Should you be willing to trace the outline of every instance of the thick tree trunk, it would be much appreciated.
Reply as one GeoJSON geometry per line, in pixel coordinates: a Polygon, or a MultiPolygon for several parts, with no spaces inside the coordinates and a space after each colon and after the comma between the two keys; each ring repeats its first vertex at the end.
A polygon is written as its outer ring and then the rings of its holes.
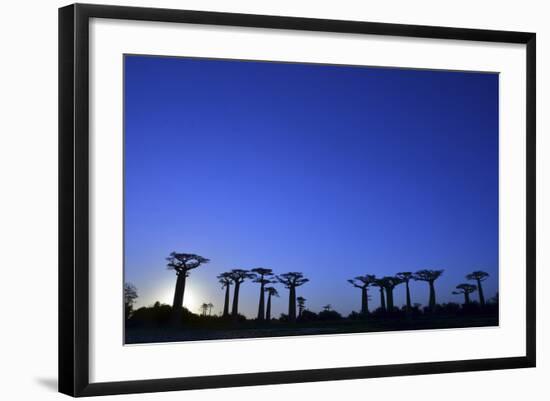
{"type": "Polygon", "coordinates": [[[433,281],[429,281],[430,292],[429,295],[429,307],[432,313],[433,311],[434,313],[436,304],[435,293],[435,288],[434,283],[433,281]]]}
{"type": "Polygon", "coordinates": [[[380,307],[385,313],[386,309],[386,305],[384,293],[384,288],[382,287],[380,287],[380,307]]]}
{"type": "Polygon", "coordinates": [[[482,287],[481,280],[478,279],[477,281],[479,298],[480,306],[484,306],[485,304],[485,300],[482,287]]]}
{"type": "Polygon", "coordinates": [[[269,322],[270,322],[271,318],[271,294],[268,294],[267,304],[266,309],[266,321],[269,322]]]}
{"type": "Polygon", "coordinates": [[[262,321],[263,321],[265,316],[264,305],[264,285],[265,285],[262,281],[261,286],[260,293],[259,306],[258,311],[257,320],[262,321]]]}
{"type": "Polygon", "coordinates": [[[368,314],[368,297],[367,288],[366,286],[361,288],[362,292],[362,293],[361,314],[364,315],[368,314]]]}
{"type": "Polygon", "coordinates": [[[387,287],[386,290],[387,295],[386,296],[387,300],[386,298],[387,308],[388,312],[393,313],[394,309],[393,302],[393,290],[391,287],[387,287]]]}
{"type": "Polygon", "coordinates": [[[470,302],[470,297],[468,292],[464,292],[465,299],[465,303],[467,306],[470,302]]]}
{"type": "Polygon", "coordinates": [[[288,314],[290,322],[291,321],[296,321],[296,291],[294,286],[291,286],[289,290],[289,310],[288,314]]]}
{"type": "Polygon", "coordinates": [[[240,287],[240,283],[237,281],[236,280],[235,284],[233,300],[232,309],[232,316],[235,318],[237,318],[238,312],[238,300],[240,287]]]}
{"type": "Polygon", "coordinates": [[[225,298],[224,303],[223,316],[226,317],[228,316],[229,312],[229,308],[230,290],[230,285],[226,285],[225,298]]]}
{"type": "Polygon", "coordinates": [[[177,278],[172,309],[172,313],[171,318],[172,324],[179,324],[180,322],[184,296],[185,286],[186,280],[186,276],[185,272],[180,272],[182,273],[178,273],[177,278]]]}
{"type": "Polygon", "coordinates": [[[411,304],[411,299],[410,292],[409,283],[410,282],[406,281],[406,310],[408,314],[410,312],[412,307],[411,304]]]}

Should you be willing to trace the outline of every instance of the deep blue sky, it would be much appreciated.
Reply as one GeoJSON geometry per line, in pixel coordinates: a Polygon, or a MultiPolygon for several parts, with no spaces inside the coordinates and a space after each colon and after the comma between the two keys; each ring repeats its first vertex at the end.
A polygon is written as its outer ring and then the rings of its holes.
{"type": "MultiPolygon", "coordinates": [[[[491,276],[485,283],[486,298],[493,296],[498,287],[498,74],[156,57],[125,56],[125,280],[134,283],[140,295],[136,306],[172,301],[176,274],[165,269],[165,257],[172,251],[201,254],[212,262],[193,271],[187,283],[185,305],[197,313],[202,302],[212,302],[216,313],[223,307],[223,293],[214,276],[232,268],[268,267],[279,273],[301,270],[311,281],[297,290],[314,312],[329,303],[344,315],[360,307],[360,292],[345,281],[360,274],[388,275],[425,268],[446,270],[436,285],[438,303],[463,299],[450,293],[473,270],[486,270],[491,276]]],[[[240,310],[249,316],[256,314],[259,286],[248,281],[241,288],[240,310]]],[[[412,301],[427,304],[427,283],[412,282],[412,301]]],[[[287,311],[287,290],[278,285],[282,297],[274,301],[274,315],[287,311]]],[[[396,287],[396,304],[404,303],[404,286],[396,287]]],[[[378,293],[373,287],[371,307],[378,307],[378,293]]]]}

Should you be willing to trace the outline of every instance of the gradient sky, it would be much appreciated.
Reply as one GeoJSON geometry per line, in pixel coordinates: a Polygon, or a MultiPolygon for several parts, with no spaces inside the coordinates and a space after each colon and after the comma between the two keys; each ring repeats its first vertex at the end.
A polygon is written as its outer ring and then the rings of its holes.
{"type": "MultiPolygon", "coordinates": [[[[136,285],[139,295],[136,306],[172,301],[176,276],[166,268],[165,257],[172,251],[196,253],[211,259],[210,263],[192,271],[187,283],[184,305],[198,313],[201,302],[213,302],[216,314],[223,309],[223,292],[214,276],[233,268],[268,267],[278,273],[301,271],[312,281],[297,289],[311,311],[318,311],[328,302],[343,315],[360,308],[360,292],[345,280],[363,274],[387,275],[426,268],[446,270],[436,284],[437,302],[462,302],[462,297],[450,293],[472,270],[485,270],[491,274],[484,287],[487,299],[498,290],[498,74],[160,57],[125,56],[125,280],[136,285]]],[[[240,311],[250,317],[256,316],[259,285],[248,281],[241,286],[240,311]]],[[[423,282],[411,282],[413,302],[427,304],[428,284],[423,282]]],[[[286,311],[288,292],[279,284],[280,297],[273,301],[273,316],[286,311]]],[[[395,304],[404,303],[404,285],[395,289],[395,304]]],[[[371,289],[371,309],[379,305],[377,288],[371,289]]]]}

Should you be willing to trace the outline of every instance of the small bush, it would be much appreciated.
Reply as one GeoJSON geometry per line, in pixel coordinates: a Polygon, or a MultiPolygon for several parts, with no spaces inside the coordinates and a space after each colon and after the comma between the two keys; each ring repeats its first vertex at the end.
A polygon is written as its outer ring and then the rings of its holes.
{"type": "Polygon", "coordinates": [[[338,320],[342,319],[342,318],[341,314],[336,311],[332,310],[326,310],[319,312],[318,316],[319,320],[338,320]]]}
{"type": "Polygon", "coordinates": [[[307,309],[303,311],[301,316],[299,319],[299,321],[307,322],[311,321],[315,321],[318,319],[318,315],[315,313],[307,309]]]}

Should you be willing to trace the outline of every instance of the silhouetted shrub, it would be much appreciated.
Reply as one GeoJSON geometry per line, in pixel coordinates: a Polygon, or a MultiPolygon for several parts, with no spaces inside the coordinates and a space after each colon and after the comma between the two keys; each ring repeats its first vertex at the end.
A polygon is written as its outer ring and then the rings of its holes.
{"type": "Polygon", "coordinates": [[[417,303],[415,303],[411,308],[411,312],[412,316],[418,316],[422,315],[421,305],[417,303]]]}
{"type": "Polygon", "coordinates": [[[375,317],[386,317],[389,315],[387,311],[379,307],[380,308],[375,309],[371,314],[375,317]]]}
{"type": "Polygon", "coordinates": [[[171,306],[157,302],[153,306],[147,307],[142,307],[134,311],[133,312],[128,322],[130,326],[156,327],[163,326],[167,325],[170,320],[170,315],[172,310],[171,306]]]}
{"type": "Polygon", "coordinates": [[[495,295],[488,300],[487,303],[488,304],[498,305],[499,303],[499,292],[497,291],[495,295]]]}
{"type": "MultiPolygon", "coordinates": [[[[409,316],[418,316],[422,314],[421,305],[421,304],[416,303],[413,305],[411,305],[411,307],[409,311],[409,316]]],[[[403,305],[400,311],[400,315],[404,315],[403,316],[407,315],[407,309],[406,305],[403,305]]]]}
{"type": "Polygon", "coordinates": [[[280,322],[288,322],[290,321],[288,315],[283,313],[281,313],[279,319],[280,322]]]}
{"type": "Polygon", "coordinates": [[[448,302],[450,303],[446,303],[439,305],[439,303],[436,307],[436,313],[445,314],[455,315],[460,311],[461,307],[459,304],[452,302],[448,302]]]}
{"type": "Polygon", "coordinates": [[[394,307],[391,313],[388,310],[387,314],[392,317],[401,317],[399,316],[404,315],[404,312],[400,309],[399,308],[394,306],[394,307]]]}
{"type": "MultiPolygon", "coordinates": [[[[170,305],[162,304],[157,301],[154,305],[147,307],[142,307],[134,311],[128,321],[129,327],[164,327],[169,325],[171,316],[172,308],[170,305]]],[[[196,324],[201,322],[201,317],[200,316],[191,312],[187,308],[183,307],[181,313],[181,322],[188,325],[191,324],[196,324]]],[[[204,322],[206,317],[202,317],[204,322]]]]}
{"type": "Polygon", "coordinates": [[[300,316],[299,321],[307,322],[312,321],[318,320],[318,315],[315,313],[311,311],[306,309],[307,310],[302,311],[301,318],[300,316]]]}
{"type": "Polygon", "coordinates": [[[477,314],[481,312],[480,306],[478,302],[477,301],[473,301],[468,304],[463,304],[461,314],[464,315],[473,314],[477,314]]]}
{"type": "Polygon", "coordinates": [[[366,316],[366,315],[356,312],[357,311],[352,311],[348,316],[347,318],[351,320],[360,320],[365,318],[366,316]]]}
{"type": "Polygon", "coordinates": [[[319,320],[338,320],[342,319],[342,318],[341,314],[336,311],[332,310],[324,310],[320,312],[319,312],[318,316],[319,320]]]}
{"type": "Polygon", "coordinates": [[[492,301],[487,303],[486,304],[482,311],[482,312],[487,314],[488,313],[498,315],[499,308],[498,299],[497,302],[492,301]]]}
{"type": "Polygon", "coordinates": [[[181,322],[184,323],[194,323],[199,322],[201,318],[199,315],[192,312],[187,309],[188,308],[183,307],[181,313],[181,322]]]}
{"type": "Polygon", "coordinates": [[[247,321],[247,318],[243,315],[238,313],[236,317],[232,316],[231,315],[231,320],[236,321],[242,323],[247,321]]]}

